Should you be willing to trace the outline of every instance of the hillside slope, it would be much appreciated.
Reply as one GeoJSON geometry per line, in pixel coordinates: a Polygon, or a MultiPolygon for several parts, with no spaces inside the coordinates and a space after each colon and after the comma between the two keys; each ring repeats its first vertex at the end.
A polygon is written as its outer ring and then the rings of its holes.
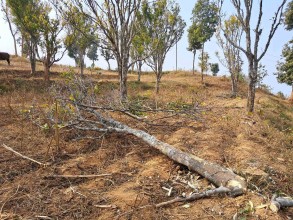
{"type": "MultiPolygon", "coordinates": [[[[225,219],[293,219],[292,208],[282,210],[278,213],[272,213],[266,206],[258,207],[263,204],[267,204],[274,193],[293,196],[293,106],[286,101],[259,89],[256,95],[256,108],[254,114],[246,114],[246,84],[241,82],[239,97],[235,99],[229,98],[230,83],[228,78],[205,76],[205,84],[200,84],[200,75],[193,75],[189,72],[167,73],[163,76],[161,90],[159,95],[154,94],[155,78],[153,74],[144,74],[140,82],[136,82],[136,74],[130,74],[128,84],[130,105],[138,108],[142,106],[154,107],[161,106],[176,109],[182,109],[192,106],[199,109],[198,114],[194,117],[179,115],[169,118],[162,113],[154,114],[136,112],[134,113],[148,118],[151,123],[141,123],[117,113],[111,115],[117,119],[133,127],[145,130],[159,139],[182,150],[229,168],[246,179],[249,187],[247,194],[234,198],[223,196],[200,200],[189,204],[176,204],[155,210],[152,206],[140,207],[156,204],[184,194],[188,194],[196,190],[203,191],[214,186],[209,182],[183,166],[175,163],[137,138],[131,136],[112,133],[103,135],[98,139],[86,138],[89,134],[98,138],[101,134],[86,133],[66,128],[60,130],[60,153],[56,153],[56,131],[45,118],[54,107],[54,101],[49,92],[50,85],[45,84],[41,76],[42,67],[38,66],[38,76],[32,77],[29,73],[29,63],[19,58],[13,58],[11,67],[0,61],[0,145],[5,144],[23,154],[42,162],[50,162],[49,166],[41,167],[0,147],[0,219],[225,219]],[[51,177],[57,175],[68,175],[109,174],[105,176],[93,178],[71,178],[51,177]],[[173,188],[170,198],[165,189],[173,188]]],[[[103,103],[117,101],[118,77],[116,72],[100,71],[87,71],[86,78],[91,79],[103,103]]],[[[67,79],[64,73],[70,71],[67,66],[54,66],[51,84],[65,85],[67,79]]]]}

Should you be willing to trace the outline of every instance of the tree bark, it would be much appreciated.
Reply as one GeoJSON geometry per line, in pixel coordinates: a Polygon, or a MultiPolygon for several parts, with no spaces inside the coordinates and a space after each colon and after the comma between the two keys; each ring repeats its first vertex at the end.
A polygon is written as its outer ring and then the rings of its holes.
{"type": "Polygon", "coordinates": [[[45,82],[49,82],[50,78],[50,69],[48,60],[47,59],[43,62],[44,70],[44,78],[45,82]]]}
{"type": "Polygon", "coordinates": [[[291,95],[289,99],[289,101],[293,103],[293,82],[291,86],[292,88],[291,95]]]}
{"type": "Polygon", "coordinates": [[[23,35],[21,37],[21,55],[22,57],[26,56],[27,58],[27,54],[24,54],[24,50],[23,52],[24,48],[24,40],[25,42],[23,35]]]}
{"type": "Polygon", "coordinates": [[[31,73],[34,77],[36,74],[36,62],[35,58],[31,58],[30,60],[31,66],[31,73]]]}
{"type": "Polygon", "coordinates": [[[176,38],[176,72],[177,74],[178,66],[178,49],[177,46],[178,48],[177,44],[178,42],[176,38]]]}
{"type": "Polygon", "coordinates": [[[252,112],[254,111],[254,107],[255,93],[255,82],[254,84],[251,80],[249,83],[248,93],[247,108],[248,112],[252,112]]]}
{"type": "Polygon", "coordinates": [[[36,74],[36,54],[35,49],[36,45],[34,41],[32,40],[34,39],[31,39],[28,45],[29,47],[29,53],[30,53],[29,55],[31,67],[31,73],[34,77],[36,74]]]}
{"type": "Polygon", "coordinates": [[[16,38],[15,34],[12,34],[13,39],[14,43],[14,45],[15,55],[18,56],[17,45],[16,38]]]}
{"type": "Polygon", "coordinates": [[[202,50],[201,64],[201,80],[203,84],[204,79],[203,76],[204,78],[203,73],[203,69],[204,55],[204,45],[203,43],[202,50]]]}
{"type": "Polygon", "coordinates": [[[238,90],[237,86],[238,88],[237,84],[238,82],[237,81],[237,76],[236,78],[234,74],[231,74],[232,89],[232,96],[234,99],[237,95],[238,90]]]}
{"type": "Polygon", "coordinates": [[[11,34],[13,38],[14,45],[15,55],[18,56],[17,46],[16,37],[17,31],[13,31],[13,30],[10,18],[9,16],[10,16],[9,14],[7,4],[5,9],[3,6],[3,11],[5,14],[6,19],[8,23],[11,34]]]}
{"type": "Polygon", "coordinates": [[[156,84],[155,91],[156,89],[156,94],[159,94],[160,86],[160,79],[157,75],[156,80],[156,84]]]}
{"type": "Polygon", "coordinates": [[[157,63],[156,79],[156,94],[159,94],[160,86],[161,76],[162,78],[163,72],[163,63],[158,60],[157,63]]]}
{"type": "Polygon", "coordinates": [[[108,71],[112,70],[111,69],[109,60],[106,60],[106,61],[108,65],[108,71]]]}
{"type": "Polygon", "coordinates": [[[142,61],[138,61],[138,80],[136,81],[140,82],[141,80],[141,71],[142,65],[142,61]]]}
{"type": "Polygon", "coordinates": [[[127,66],[123,65],[120,64],[118,67],[119,74],[120,80],[119,79],[120,83],[120,100],[123,102],[127,101],[127,74],[128,70],[127,66]]]}
{"type": "Polygon", "coordinates": [[[31,53],[30,54],[30,59],[31,69],[31,73],[34,77],[36,74],[36,57],[34,56],[36,56],[34,52],[33,52],[31,53]]]}
{"type": "Polygon", "coordinates": [[[194,50],[193,53],[193,76],[195,73],[195,60],[196,50],[194,50]]]}
{"type": "Polygon", "coordinates": [[[256,89],[257,75],[258,62],[252,58],[249,59],[251,59],[249,62],[249,80],[248,93],[247,104],[247,108],[248,112],[253,112],[254,110],[255,93],[256,89]]]}
{"type": "Polygon", "coordinates": [[[80,69],[80,73],[83,78],[84,75],[84,55],[83,51],[80,51],[79,54],[80,69]]]}

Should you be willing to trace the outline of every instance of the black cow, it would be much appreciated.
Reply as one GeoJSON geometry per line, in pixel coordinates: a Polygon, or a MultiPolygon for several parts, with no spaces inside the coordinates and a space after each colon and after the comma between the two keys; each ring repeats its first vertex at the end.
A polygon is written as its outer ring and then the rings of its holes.
{"type": "Polygon", "coordinates": [[[0,52],[0,60],[6,60],[10,66],[10,55],[8,53],[4,52],[0,52]]]}

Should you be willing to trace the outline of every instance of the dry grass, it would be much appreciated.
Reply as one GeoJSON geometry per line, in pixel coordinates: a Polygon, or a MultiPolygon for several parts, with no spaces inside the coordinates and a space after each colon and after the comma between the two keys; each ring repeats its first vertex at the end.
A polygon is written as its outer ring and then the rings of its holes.
{"type": "MultiPolygon", "coordinates": [[[[136,74],[130,74],[128,86],[130,100],[133,104],[140,105],[177,107],[187,105],[195,105],[203,109],[199,120],[187,120],[185,125],[180,127],[173,126],[157,127],[141,124],[117,114],[112,115],[132,126],[146,130],[160,139],[183,150],[232,169],[247,178],[250,191],[246,195],[235,198],[213,198],[191,203],[189,208],[183,208],[180,203],[158,210],[151,208],[137,209],[142,206],[169,200],[162,187],[170,187],[177,176],[184,179],[197,173],[190,173],[187,168],[178,165],[134,137],[117,134],[109,134],[98,140],[87,139],[75,140],[81,132],[73,130],[61,130],[60,139],[61,153],[56,155],[54,130],[35,126],[27,117],[32,105],[41,113],[42,119],[48,112],[48,107],[53,106],[53,101],[48,92],[48,85],[43,83],[41,72],[37,77],[31,77],[29,71],[29,63],[21,58],[13,58],[11,67],[0,62],[0,141],[20,152],[42,162],[53,162],[52,166],[42,168],[19,158],[4,149],[0,148],[0,219],[30,219],[39,216],[47,216],[53,219],[216,219],[232,219],[237,212],[239,219],[284,219],[292,217],[292,207],[275,214],[266,209],[254,209],[259,205],[268,202],[273,193],[283,193],[293,196],[293,179],[292,175],[293,161],[292,141],[293,113],[292,105],[285,101],[261,91],[257,93],[255,114],[249,116],[246,112],[246,83],[240,84],[240,96],[235,99],[229,98],[230,83],[228,78],[205,76],[205,84],[200,84],[200,75],[188,72],[168,73],[163,76],[160,95],[154,93],[155,77],[151,74],[143,74],[141,83],[135,82],[136,74]],[[45,178],[52,174],[95,174],[98,173],[114,173],[110,177],[90,179],[45,178]],[[115,205],[117,209],[102,209],[96,205],[115,205]],[[253,202],[254,208],[249,207],[253,202]]],[[[98,85],[100,98],[111,100],[117,99],[118,80],[117,73],[98,70],[102,74],[86,72],[98,85]]],[[[65,66],[53,66],[52,84],[65,81],[60,75],[70,69],[65,66]]],[[[173,197],[191,191],[183,184],[179,184],[174,187],[173,197]]],[[[200,177],[198,183],[201,190],[205,189],[211,184],[200,177]]],[[[163,122],[167,124],[177,124],[183,119],[179,117],[163,122]]],[[[37,70],[41,71],[42,67],[39,63],[37,70]]],[[[47,121],[40,121],[43,126],[47,121]]],[[[151,119],[155,115],[148,115],[151,119]]]]}

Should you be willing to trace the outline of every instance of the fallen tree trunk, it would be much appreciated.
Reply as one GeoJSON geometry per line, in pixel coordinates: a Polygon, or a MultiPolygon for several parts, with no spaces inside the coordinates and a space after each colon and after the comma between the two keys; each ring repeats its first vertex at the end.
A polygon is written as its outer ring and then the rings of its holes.
{"type": "Polygon", "coordinates": [[[106,130],[110,132],[116,132],[120,133],[131,134],[141,139],[145,142],[173,160],[188,167],[189,169],[194,171],[198,173],[202,176],[206,178],[218,187],[222,186],[227,188],[231,191],[228,193],[232,196],[236,196],[245,193],[247,188],[245,179],[237,175],[232,171],[226,168],[220,166],[216,164],[205,160],[188,153],[182,151],[170,145],[159,140],[152,135],[144,131],[131,128],[117,121],[110,118],[106,118],[94,109],[83,106],[81,108],[93,114],[97,117],[98,121],[92,121],[79,119],[85,123],[83,126],[78,126],[78,129],[99,131],[100,130],[104,132],[106,130]]]}
{"type": "MultiPolygon", "coordinates": [[[[188,167],[189,169],[194,171],[198,173],[202,176],[206,178],[210,181],[217,186],[223,186],[229,188],[231,191],[231,195],[235,196],[243,194],[246,190],[246,184],[245,179],[237,175],[230,170],[222,167],[218,165],[177,149],[172,146],[157,139],[153,136],[141,130],[133,129],[127,126],[115,121],[115,124],[119,125],[119,128],[112,128],[117,132],[121,132],[133,135],[141,139],[167,156],[173,160],[188,167]]],[[[114,122],[114,120],[111,121],[114,122]]]]}

